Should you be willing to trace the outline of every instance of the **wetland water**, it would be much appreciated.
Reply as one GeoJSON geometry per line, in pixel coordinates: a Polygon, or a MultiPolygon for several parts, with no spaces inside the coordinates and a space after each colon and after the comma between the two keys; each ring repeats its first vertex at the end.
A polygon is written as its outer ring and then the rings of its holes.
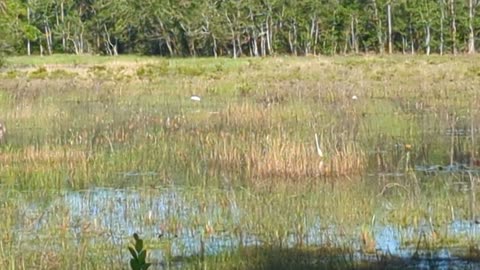
{"type": "MultiPolygon", "coordinates": [[[[260,200],[246,190],[216,189],[155,188],[151,187],[146,189],[116,189],[94,188],[85,191],[65,192],[40,205],[33,203],[22,203],[23,207],[17,213],[21,218],[13,232],[20,241],[43,239],[42,232],[50,232],[53,220],[61,219],[70,240],[79,243],[87,238],[89,241],[109,243],[113,246],[125,247],[129,241],[128,236],[136,232],[149,241],[150,260],[153,264],[153,269],[165,269],[166,256],[181,258],[201,254],[214,255],[243,246],[258,246],[275,240],[255,228],[250,217],[252,211],[266,211],[269,206],[256,206],[241,200],[260,200]]],[[[406,269],[479,269],[480,263],[464,258],[471,253],[471,241],[479,240],[480,225],[471,220],[458,219],[439,225],[433,224],[428,214],[411,224],[398,225],[381,219],[398,207],[394,203],[380,200],[383,205],[377,208],[368,229],[374,239],[374,246],[372,250],[366,250],[361,236],[366,224],[351,224],[346,226],[326,218],[316,210],[317,204],[303,206],[303,213],[288,212],[294,210],[287,208],[277,214],[281,216],[267,216],[264,218],[279,218],[283,215],[301,215],[301,218],[285,222],[284,235],[278,239],[284,247],[337,245],[348,247],[350,259],[361,261],[378,261],[380,256],[385,260],[391,257],[397,259],[388,267],[406,269]],[[437,230],[446,239],[465,239],[466,242],[459,241],[454,245],[444,245],[436,238],[437,230]],[[297,227],[299,221],[304,227],[300,232],[297,227]]],[[[310,191],[307,197],[325,196],[320,192],[310,191]]],[[[263,223],[262,218],[256,217],[258,223],[263,223]]]]}

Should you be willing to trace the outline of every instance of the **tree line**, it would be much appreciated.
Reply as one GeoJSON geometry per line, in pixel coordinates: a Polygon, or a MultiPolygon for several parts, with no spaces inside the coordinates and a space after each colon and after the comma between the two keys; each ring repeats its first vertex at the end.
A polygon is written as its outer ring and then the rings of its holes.
{"type": "Polygon", "coordinates": [[[116,55],[126,53],[171,56],[261,56],[281,54],[304,55],[324,55],[370,53],[452,54],[463,53],[476,53],[480,22],[477,13],[480,0],[0,0],[0,50],[10,53],[47,55],[56,53],[95,54],[116,55]]]}

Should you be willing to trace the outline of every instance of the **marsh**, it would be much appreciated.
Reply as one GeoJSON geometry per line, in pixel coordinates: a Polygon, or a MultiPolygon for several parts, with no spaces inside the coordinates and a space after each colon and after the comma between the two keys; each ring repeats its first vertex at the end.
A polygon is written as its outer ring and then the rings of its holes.
{"type": "Polygon", "coordinates": [[[133,233],[137,231],[145,241],[154,268],[221,269],[394,269],[426,267],[478,268],[477,195],[478,170],[475,161],[478,151],[479,96],[474,85],[480,85],[476,57],[444,57],[430,56],[265,58],[173,59],[141,57],[79,57],[60,55],[44,57],[39,65],[35,57],[10,57],[0,74],[0,114],[8,131],[8,139],[0,145],[0,216],[0,265],[6,269],[125,269],[128,265],[128,244],[133,233]],[[457,170],[429,170],[456,166],[457,170]],[[192,94],[202,99],[193,103],[192,94]]]}

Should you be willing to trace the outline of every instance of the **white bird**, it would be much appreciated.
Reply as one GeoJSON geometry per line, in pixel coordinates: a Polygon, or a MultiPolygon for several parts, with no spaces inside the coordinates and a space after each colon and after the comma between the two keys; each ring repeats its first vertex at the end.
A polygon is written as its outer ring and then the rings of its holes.
{"type": "Polygon", "coordinates": [[[201,101],[201,97],[196,95],[193,95],[189,98],[193,101],[194,101],[198,102],[201,101]]]}
{"type": "Polygon", "coordinates": [[[359,98],[355,95],[353,95],[352,98],[352,100],[357,100],[359,98]]]}
{"type": "Polygon", "coordinates": [[[6,131],[7,133],[5,125],[1,122],[0,123],[0,143],[4,142],[5,141],[6,131]]]}

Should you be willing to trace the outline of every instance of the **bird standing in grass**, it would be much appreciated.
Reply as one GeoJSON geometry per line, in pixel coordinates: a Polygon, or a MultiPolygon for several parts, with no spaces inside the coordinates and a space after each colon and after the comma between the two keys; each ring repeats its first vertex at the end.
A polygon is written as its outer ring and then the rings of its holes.
{"type": "Polygon", "coordinates": [[[194,101],[198,102],[201,101],[201,97],[197,95],[193,95],[189,98],[193,101],[194,101]]]}
{"type": "Polygon", "coordinates": [[[0,143],[1,143],[5,142],[6,136],[6,129],[5,125],[1,122],[0,123],[0,143]]]}

